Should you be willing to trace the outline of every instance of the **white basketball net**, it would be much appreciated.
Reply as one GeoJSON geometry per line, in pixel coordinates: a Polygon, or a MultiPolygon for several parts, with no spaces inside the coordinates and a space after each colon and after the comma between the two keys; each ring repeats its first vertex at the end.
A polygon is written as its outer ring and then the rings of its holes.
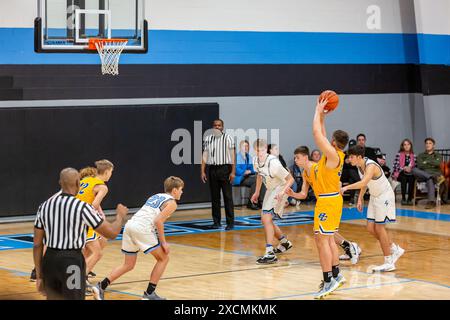
{"type": "Polygon", "coordinates": [[[112,75],[118,75],[119,73],[118,67],[120,55],[127,43],[127,40],[115,40],[111,41],[104,41],[94,42],[100,57],[102,65],[102,74],[105,75],[107,74],[112,75]]]}

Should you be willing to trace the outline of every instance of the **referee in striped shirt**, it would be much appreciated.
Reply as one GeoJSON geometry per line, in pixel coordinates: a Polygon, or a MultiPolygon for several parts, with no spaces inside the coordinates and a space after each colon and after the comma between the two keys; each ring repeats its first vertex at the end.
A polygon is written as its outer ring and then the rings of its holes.
{"type": "Polygon", "coordinates": [[[33,255],[36,271],[36,283],[38,291],[47,296],[47,299],[56,300],[85,300],[86,278],[85,260],[81,249],[85,246],[87,226],[94,228],[97,232],[109,239],[114,239],[120,233],[124,219],[128,212],[127,208],[119,204],[116,211],[116,218],[114,222],[110,223],[99,216],[92,206],[75,198],[80,186],[78,170],[71,168],[61,170],[59,183],[62,191],[53,196],[43,203],[39,208],[35,222],[33,255]],[[44,257],[43,252],[44,244],[47,248],[44,257]]]}
{"type": "Polygon", "coordinates": [[[221,212],[220,193],[222,189],[226,216],[226,230],[230,230],[234,228],[234,213],[232,193],[232,185],[235,175],[235,162],[236,156],[235,152],[234,141],[232,137],[224,132],[224,122],[220,118],[213,121],[213,128],[217,134],[213,134],[205,137],[203,144],[203,152],[201,168],[201,179],[205,184],[208,179],[211,195],[213,225],[209,228],[216,229],[221,228],[221,212]],[[206,170],[208,165],[209,174],[207,179],[206,170]]]}

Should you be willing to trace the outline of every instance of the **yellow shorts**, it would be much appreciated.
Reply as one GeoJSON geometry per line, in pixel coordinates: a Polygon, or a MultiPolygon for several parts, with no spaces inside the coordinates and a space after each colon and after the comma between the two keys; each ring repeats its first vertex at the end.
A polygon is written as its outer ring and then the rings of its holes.
{"type": "Polygon", "coordinates": [[[332,193],[320,195],[318,199],[315,207],[314,216],[314,234],[332,235],[339,230],[340,223],[342,214],[343,203],[343,199],[340,193],[332,193]]]}
{"type": "Polygon", "coordinates": [[[93,228],[89,227],[88,228],[88,229],[86,237],[86,242],[94,241],[98,239],[100,239],[100,235],[96,232],[95,232],[93,228]]]}

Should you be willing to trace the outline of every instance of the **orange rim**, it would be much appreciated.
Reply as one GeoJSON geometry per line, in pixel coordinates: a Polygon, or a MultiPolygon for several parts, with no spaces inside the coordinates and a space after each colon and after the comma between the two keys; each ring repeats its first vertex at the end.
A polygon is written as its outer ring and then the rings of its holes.
{"type": "Polygon", "coordinates": [[[90,50],[97,50],[96,47],[96,43],[107,43],[121,41],[129,41],[126,39],[122,39],[118,38],[112,39],[91,38],[89,39],[88,48],[90,50]]]}

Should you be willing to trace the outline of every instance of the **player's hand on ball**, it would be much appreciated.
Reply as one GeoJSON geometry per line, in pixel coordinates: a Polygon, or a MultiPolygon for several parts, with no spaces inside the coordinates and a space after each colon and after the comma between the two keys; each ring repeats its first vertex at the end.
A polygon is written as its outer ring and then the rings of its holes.
{"type": "Polygon", "coordinates": [[[328,102],[328,100],[326,99],[321,99],[320,101],[319,97],[317,100],[316,111],[319,113],[324,115],[325,114],[329,113],[331,111],[325,111],[325,109],[324,109],[328,102]]]}
{"type": "Polygon", "coordinates": [[[163,242],[162,241],[161,246],[163,250],[166,254],[169,254],[170,250],[169,245],[167,242],[163,242]]]}

